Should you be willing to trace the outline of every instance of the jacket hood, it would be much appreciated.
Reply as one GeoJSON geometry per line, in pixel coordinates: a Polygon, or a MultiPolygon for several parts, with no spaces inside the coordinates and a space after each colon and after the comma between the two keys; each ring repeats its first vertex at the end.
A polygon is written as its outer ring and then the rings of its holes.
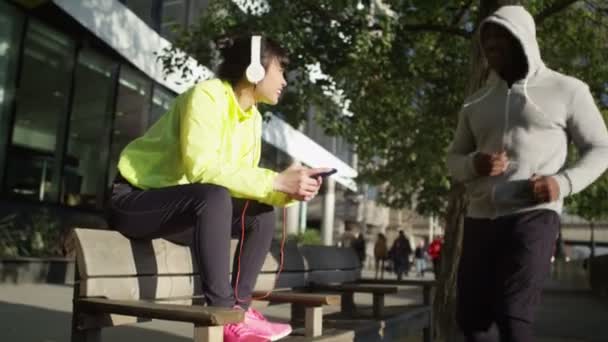
{"type": "Polygon", "coordinates": [[[507,29],[522,45],[528,64],[528,72],[526,76],[526,80],[538,72],[544,65],[540,55],[540,51],[536,35],[536,26],[532,15],[522,6],[502,6],[492,14],[482,21],[480,28],[480,33],[487,23],[493,23],[501,26],[507,29]]]}

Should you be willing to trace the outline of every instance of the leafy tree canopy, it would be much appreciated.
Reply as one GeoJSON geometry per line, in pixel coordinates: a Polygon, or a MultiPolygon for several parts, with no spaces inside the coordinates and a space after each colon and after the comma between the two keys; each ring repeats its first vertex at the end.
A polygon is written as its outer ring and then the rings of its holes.
{"type": "MultiPolygon", "coordinates": [[[[215,65],[218,57],[213,42],[221,37],[254,32],[273,37],[290,51],[289,86],[282,103],[275,111],[295,125],[302,121],[310,105],[317,109],[318,119],[329,134],[341,135],[354,145],[358,154],[361,179],[369,183],[385,185],[382,200],[393,208],[414,205],[421,214],[438,213],[444,210],[445,196],[450,184],[445,162],[445,151],[452,137],[458,111],[464,99],[470,69],[471,43],[476,43],[475,26],[481,3],[471,0],[434,1],[424,0],[304,0],[292,1],[280,0],[252,1],[211,0],[199,23],[183,31],[173,47],[194,56],[202,65],[215,65]],[[326,77],[310,77],[310,68],[321,70],[326,77]]],[[[547,65],[556,70],[580,78],[589,84],[604,114],[608,114],[608,7],[603,0],[530,0],[522,2],[536,17],[542,54],[547,65]]],[[[571,202],[576,213],[584,214],[588,203],[597,203],[602,195],[605,204],[608,182],[605,177],[589,191],[571,202]]],[[[167,69],[187,71],[173,49],[162,56],[167,69]]]]}

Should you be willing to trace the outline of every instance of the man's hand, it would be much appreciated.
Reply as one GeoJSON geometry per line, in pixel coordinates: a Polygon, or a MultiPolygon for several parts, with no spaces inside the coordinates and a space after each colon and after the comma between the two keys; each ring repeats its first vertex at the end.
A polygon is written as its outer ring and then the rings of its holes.
{"type": "Polygon", "coordinates": [[[559,185],[553,176],[539,176],[535,174],[530,178],[530,182],[532,190],[535,200],[539,203],[551,202],[555,201],[559,198],[560,192],[559,185]]]}
{"type": "Polygon", "coordinates": [[[500,175],[505,172],[508,166],[509,162],[505,151],[489,154],[480,152],[475,154],[473,162],[476,171],[478,175],[485,176],[496,176],[500,175]]]}

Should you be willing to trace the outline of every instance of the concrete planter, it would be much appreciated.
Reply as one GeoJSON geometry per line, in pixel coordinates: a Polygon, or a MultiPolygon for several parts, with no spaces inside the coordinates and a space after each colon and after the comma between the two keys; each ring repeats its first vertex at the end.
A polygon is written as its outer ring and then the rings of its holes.
{"type": "Polygon", "coordinates": [[[11,283],[15,284],[30,283],[72,284],[74,279],[74,260],[69,258],[34,258],[18,257],[16,258],[0,258],[0,283],[11,283]]]}

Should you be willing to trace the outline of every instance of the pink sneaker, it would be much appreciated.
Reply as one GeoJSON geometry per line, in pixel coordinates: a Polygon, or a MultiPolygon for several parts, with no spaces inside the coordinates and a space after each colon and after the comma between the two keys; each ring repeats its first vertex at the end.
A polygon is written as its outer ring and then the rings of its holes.
{"type": "Polygon", "coordinates": [[[254,309],[250,308],[245,312],[245,317],[244,322],[248,327],[254,330],[261,336],[265,336],[271,341],[276,341],[280,339],[289,335],[292,331],[292,327],[288,324],[278,323],[274,323],[270,322],[258,311],[254,309]]]}
{"type": "Polygon", "coordinates": [[[228,324],[224,325],[223,336],[224,334],[224,342],[266,342],[270,340],[256,331],[243,322],[239,323],[233,324],[228,324]]]}

